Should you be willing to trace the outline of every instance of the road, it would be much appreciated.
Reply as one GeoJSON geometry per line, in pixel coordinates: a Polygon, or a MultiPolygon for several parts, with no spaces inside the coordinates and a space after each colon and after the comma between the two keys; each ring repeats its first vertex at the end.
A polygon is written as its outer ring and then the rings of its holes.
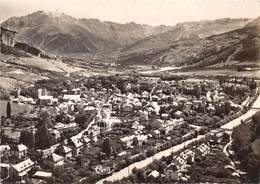
{"type": "MultiPolygon", "coordinates": [[[[205,135],[201,135],[196,138],[191,139],[173,147],[163,151],[159,152],[156,154],[141,161],[137,162],[136,162],[121,170],[112,174],[112,175],[98,181],[97,184],[102,184],[105,180],[108,181],[113,181],[123,179],[121,178],[129,176],[130,173],[131,175],[131,170],[136,167],[138,169],[146,167],[148,165],[153,162],[154,159],[160,159],[164,156],[168,156],[172,153],[170,152],[175,152],[182,149],[184,146],[189,144],[193,142],[201,139],[205,137],[205,135]]],[[[250,117],[258,111],[260,111],[260,109],[253,109],[256,108],[260,108],[260,96],[258,96],[252,107],[248,112],[236,119],[222,126],[221,128],[229,129],[231,130],[235,127],[241,124],[241,120],[244,120],[250,117]]]]}
{"type": "MultiPolygon", "coordinates": [[[[93,118],[93,119],[89,124],[87,127],[88,128],[86,128],[80,132],[78,134],[71,137],[73,140],[74,137],[78,138],[79,137],[83,137],[83,134],[89,130],[95,123],[95,118],[93,118]]],[[[98,109],[96,117],[98,117],[99,116],[105,102],[105,100],[103,100],[103,101],[99,108],[98,109]]]]}
{"type": "Polygon", "coordinates": [[[249,118],[257,112],[260,111],[260,96],[258,96],[256,100],[252,106],[252,107],[249,111],[238,118],[222,126],[221,127],[221,128],[228,129],[232,129],[237,126],[241,124],[241,120],[243,121],[249,118]]]}
{"type": "Polygon", "coordinates": [[[112,173],[114,174],[97,182],[96,184],[102,184],[105,180],[109,181],[113,181],[122,179],[123,177],[127,177],[131,173],[132,169],[136,167],[138,169],[142,168],[148,165],[154,161],[152,160],[158,159],[158,160],[162,158],[164,156],[168,156],[173,152],[175,152],[184,148],[184,146],[189,144],[194,141],[199,140],[205,137],[205,135],[201,135],[196,138],[186,141],[180,144],[166,150],[159,152],[156,154],[141,161],[137,162],[134,163],[123,169],[118,172],[112,173]]]}

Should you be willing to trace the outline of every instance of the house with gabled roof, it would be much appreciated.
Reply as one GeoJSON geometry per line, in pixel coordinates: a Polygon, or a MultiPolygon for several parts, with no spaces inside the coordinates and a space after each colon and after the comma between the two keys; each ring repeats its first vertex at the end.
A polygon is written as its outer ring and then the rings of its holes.
{"type": "Polygon", "coordinates": [[[62,156],[55,154],[57,153],[53,153],[47,157],[44,161],[45,164],[50,165],[54,167],[55,166],[59,166],[64,165],[64,158],[62,156]]]}
{"type": "Polygon", "coordinates": [[[56,153],[64,157],[69,159],[72,158],[72,149],[64,145],[60,145],[60,147],[59,145],[55,151],[55,153],[56,153]]]}
{"type": "Polygon", "coordinates": [[[19,144],[15,146],[14,149],[14,153],[16,158],[18,159],[22,159],[27,157],[27,153],[28,149],[24,144],[19,144]]]}
{"type": "Polygon", "coordinates": [[[71,137],[71,138],[69,142],[69,146],[72,148],[72,152],[73,156],[77,156],[79,154],[83,147],[84,146],[81,140],[81,137],[80,137],[78,135],[71,137]]]}
{"type": "Polygon", "coordinates": [[[160,175],[160,173],[156,170],[153,171],[149,174],[147,178],[150,180],[153,180],[159,177],[160,175]]]}
{"type": "Polygon", "coordinates": [[[11,164],[10,173],[10,178],[12,178],[14,180],[23,180],[27,178],[28,176],[28,172],[34,167],[35,163],[30,159],[27,159],[23,161],[18,163],[19,164],[12,165],[14,164],[11,164]]]}

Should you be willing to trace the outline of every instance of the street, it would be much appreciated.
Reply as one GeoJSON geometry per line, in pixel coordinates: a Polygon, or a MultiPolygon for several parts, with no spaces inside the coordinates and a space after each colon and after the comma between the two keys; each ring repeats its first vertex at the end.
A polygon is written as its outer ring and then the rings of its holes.
{"type": "MultiPolygon", "coordinates": [[[[160,159],[164,156],[168,156],[172,153],[170,152],[175,152],[182,149],[184,146],[189,144],[193,142],[201,139],[205,137],[205,135],[200,135],[200,136],[184,142],[180,144],[166,150],[159,152],[156,154],[141,161],[137,162],[136,162],[121,170],[112,174],[112,175],[98,181],[97,184],[102,184],[105,180],[108,181],[112,181],[119,180],[130,175],[133,168],[135,168],[140,169],[145,167],[151,163],[152,163],[154,159],[160,159]]],[[[248,112],[236,119],[220,127],[223,128],[228,129],[232,129],[237,126],[240,125],[242,119],[243,120],[244,120],[250,117],[256,113],[258,111],[260,111],[260,96],[258,96],[252,107],[248,112]]]]}

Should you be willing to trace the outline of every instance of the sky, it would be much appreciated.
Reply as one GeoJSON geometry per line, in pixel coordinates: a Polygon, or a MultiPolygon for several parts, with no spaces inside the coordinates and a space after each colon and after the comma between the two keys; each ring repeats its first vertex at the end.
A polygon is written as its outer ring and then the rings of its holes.
{"type": "Polygon", "coordinates": [[[209,20],[223,18],[255,18],[260,16],[260,0],[0,0],[0,22],[1,22],[13,16],[21,16],[29,14],[36,11],[42,10],[46,12],[55,12],[67,14],[77,18],[96,18],[102,21],[111,21],[121,23],[135,22],[140,24],[161,25],[175,25],[176,23],[190,21],[209,20]]]}

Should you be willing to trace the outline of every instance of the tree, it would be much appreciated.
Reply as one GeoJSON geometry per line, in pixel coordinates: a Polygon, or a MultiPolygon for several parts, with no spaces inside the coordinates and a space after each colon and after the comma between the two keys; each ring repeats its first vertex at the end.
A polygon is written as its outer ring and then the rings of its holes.
{"type": "Polygon", "coordinates": [[[133,145],[136,146],[138,146],[139,141],[138,141],[137,137],[134,137],[133,141],[133,145]]]}
{"type": "Polygon", "coordinates": [[[47,127],[49,128],[53,128],[53,123],[52,123],[50,115],[48,111],[42,111],[41,113],[40,111],[39,121],[39,125],[46,124],[47,127]]]}
{"type": "Polygon", "coordinates": [[[137,171],[136,175],[139,180],[140,181],[142,181],[139,183],[146,183],[147,179],[145,174],[144,173],[141,169],[137,169],[139,170],[137,171]]]}
{"type": "Polygon", "coordinates": [[[69,118],[66,114],[62,112],[62,113],[57,115],[55,119],[56,122],[59,122],[67,124],[70,123],[70,119],[69,118]]]}
{"type": "Polygon", "coordinates": [[[225,103],[225,113],[228,114],[230,113],[231,109],[231,103],[227,101],[225,103]]]}
{"type": "Polygon", "coordinates": [[[76,182],[78,178],[78,172],[74,169],[70,167],[64,168],[62,166],[58,166],[53,169],[53,177],[50,179],[49,179],[47,183],[76,183],[76,182]]]}
{"type": "Polygon", "coordinates": [[[50,146],[54,144],[54,142],[53,138],[48,129],[47,124],[48,121],[45,120],[47,120],[46,113],[42,113],[40,116],[40,120],[38,126],[37,125],[37,130],[35,135],[35,139],[37,147],[41,149],[45,149],[50,147],[50,146]]]}
{"type": "Polygon", "coordinates": [[[198,99],[201,95],[201,87],[199,86],[198,85],[195,89],[195,95],[198,99]]]}
{"type": "Polygon", "coordinates": [[[11,116],[11,105],[9,101],[8,101],[6,109],[6,113],[8,118],[12,117],[11,116]]]}
{"type": "Polygon", "coordinates": [[[33,134],[25,130],[26,131],[22,131],[20,137],[20,143],[21,143],[31,148],[35,147],[35,140],[33,134]]]}
{"type": "Polygon", "coordinates": [[[110,156],[112,151],[111,146],[110,140],[111,139],[108,138],[104,139],[104,140],[102,144],[102,152],[106,153],[106,155],[110,156]]]}
{"type": "Polygon", "coordinates": [[[197,112],[200,113],[204,113],[205,111],[205,105],[203,103],[199,103],[198,105],[197,112]]]}

